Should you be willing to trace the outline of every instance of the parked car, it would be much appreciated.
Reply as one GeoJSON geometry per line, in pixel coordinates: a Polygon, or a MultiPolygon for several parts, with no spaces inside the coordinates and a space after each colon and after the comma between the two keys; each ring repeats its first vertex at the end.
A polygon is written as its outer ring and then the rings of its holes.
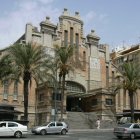
{"type": "Polygon", "coordinates": [[[43,126],[37,126],[32,128],[31,131],[31,132],[35,134],[39,134],[44,135],[48,133],[59,133],[63,135],[64,135],[68,132],[68,128],[69,129],[67,124],[64,122],[50,122],[50,123],[42,125],[43,126]]]}
{"type": "Polygon", "coordinates": [[[23,136],[26,136],[28,134],[28,130],[27,126],[25,126],[19,123],[12,121],[0,121],[0,136],[15,136],[13,137],[19,138],[23,136]]]}
{"type": "Polygon", "coordinates": [[[140,124],[136,123],[128,123],[121,125],[115,128],[114,129],[114,135],[118,137],[119,139],[124,138],[128,138],[135,139],[136,137],[140,137],[140,124]]]}

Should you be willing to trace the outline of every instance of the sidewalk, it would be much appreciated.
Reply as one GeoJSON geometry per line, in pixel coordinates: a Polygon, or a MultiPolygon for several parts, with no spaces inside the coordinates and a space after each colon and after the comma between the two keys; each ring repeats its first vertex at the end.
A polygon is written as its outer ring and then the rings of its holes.
{"type": "Polygon", "coordinates": [[[108,128],[102,129],[103,128],[99,129],[69,129],[69,132],[90,132],[95,131],[93,132],[99,131],[97,132],[101,131],[102,132],[113,131],[113,128],[108,128]]]}

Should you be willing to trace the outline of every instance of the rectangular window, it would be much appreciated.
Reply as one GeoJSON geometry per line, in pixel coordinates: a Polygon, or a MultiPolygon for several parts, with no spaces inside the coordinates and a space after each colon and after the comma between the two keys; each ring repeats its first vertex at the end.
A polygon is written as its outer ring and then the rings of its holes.
{"type": "Polygon", "coordinates": [[[9,89],[8,80],[7,80],[5,81],[4,82],[4,90],[3,97],[4,99],[8,99],[8,95],[9,89]]]}
{"type": "Polygon", "coordinates": [[[64,46],[66,47],[68,44],[68,31],[66,29],[64,32],[64,46]]]}
{"type": "Polygon", "coordinates": [[[79,45],[79,34],[77,32],[75,38],[76,47],[80,46],[79,45]]]}
{"type": "Polygon", "coordinates": [[[75,43],[76,47],[75,52],[75,60],[79,60],[79,34],[77,32],[75,35],[75,43]]]}
{"type": "Polygon", "coordinates": [[[109,69],[107,65],[106,67],[106,85],[108,88],[109,84],[109,69]]]}
{"type": "Polygon", "coordinates": [[[113,105],[113,103],[112,99],[106,99],[106,105],[113,105]]]}
{"type": "Polygon", "coordinates": [[[71,26],[70,31],[70,44],[72,47],[73,43],[73,28],[71,26]]]}
{"type": "Polygon", "coordinates": [[[112,82],[114,85],[115,81],[115,74],[113,70],[112,72],[112,82]]]}
{"type": "Polygon", "coordinates": [[[40,93],[42,94],[39,94],[39,99],[38,97],[39,101],[44,101],[44,93],[40,93]]]}
{"type": "Polygon", "coordinates": [[[55,100],[55,97],[56,99],[56,100],[61,101],[61,93],[56,93],[56,97],[55,96],[55,93],[53,93],[52,99],[55,100]]]}
{"type": "Polygon", "coordinates": [[[14,85],[14,89],[13,100],[17,100],[18,94],[18,81],[15,81],[14,85]]]}
{"type": "Polygon", "coordinates": [[[86,69],[86,52],[84,50],[83,55],[83,68],[86,69]]]}

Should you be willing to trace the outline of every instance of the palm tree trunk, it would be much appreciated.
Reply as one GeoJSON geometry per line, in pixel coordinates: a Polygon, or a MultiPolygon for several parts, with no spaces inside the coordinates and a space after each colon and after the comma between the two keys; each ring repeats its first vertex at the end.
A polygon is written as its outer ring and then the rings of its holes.
{"type": "Polygon", "coordinates": [[[61,121],[63,121],[63,117],[64,109],[64,97],[65,83],[65,75],[63,75],[62,83],[62,87],[61,100],[61,121]]]}
{"type": "Polygon", "coordinates": [[[29,80],[24,80],[24,120],[28,120],[28,86],[29,80]]]}
{"type": "Polygon", "coordinates": [[[130,103],[131,116],[131,123],[135,122],[134,121],[134,106],[133,93],[132,91],[129,91],[130,103]]]}

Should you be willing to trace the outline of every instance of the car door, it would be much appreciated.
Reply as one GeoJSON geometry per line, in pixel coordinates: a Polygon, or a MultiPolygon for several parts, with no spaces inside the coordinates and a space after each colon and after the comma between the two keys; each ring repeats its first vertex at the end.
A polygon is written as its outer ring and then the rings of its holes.
{"type": "Polygon", "coordinates": [[[56,129],[55,131],[56,127],[55,122],[50,122],[52,123],[48,124],[47,133],[55,133],[56,129]]]}
{"type": "Polygon", "coordinates": [[[18,130],[18,125],[16,123],[12,122],[8,122],[8,128],[7,126],[9,133],[9,135],[14,136],[15,131],[18,130]]]}
{"type": "Polygon", "coordinates": [[[0,136],[10,136],[10,135],[7,123],[6,122],[2,122],[1,124],[0,122],[0,136]]]}
{"type": "Polygon", "coordinates": [[[56,129],[57,133],[60,133],[62,129],[63,125],[61,122],[57,122],[56,125],[56,129]]]}
{"type": "Polygon", "coordinates": [[[133,129],[134,133],[135,131],[136,136],[140,136],[140,128],[139,124],[134,124],[133,129]]]}

